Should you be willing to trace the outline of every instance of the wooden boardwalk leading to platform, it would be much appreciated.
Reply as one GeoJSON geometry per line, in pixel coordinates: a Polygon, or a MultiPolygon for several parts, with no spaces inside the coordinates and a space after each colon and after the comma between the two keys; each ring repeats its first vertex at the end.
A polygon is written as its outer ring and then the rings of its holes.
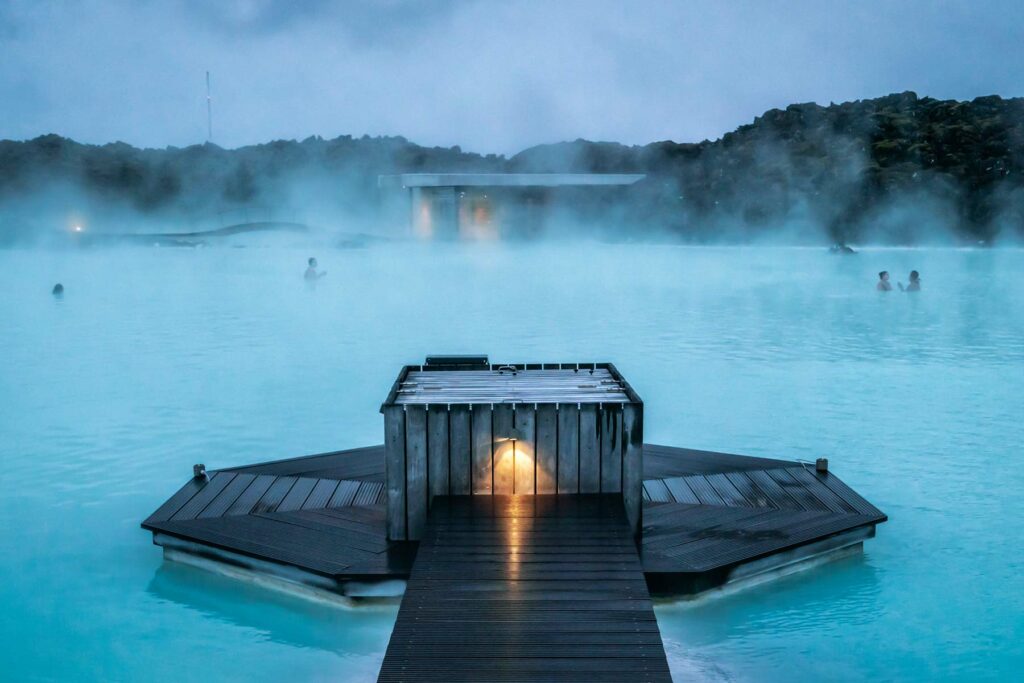
{"type": "Polygon", "coordinates": [[[672,681],[636,546],[625,516],[621,495],[511,496],[441,497],[434,500],[378,680],[382,682],[409,681],[672,681]]]}

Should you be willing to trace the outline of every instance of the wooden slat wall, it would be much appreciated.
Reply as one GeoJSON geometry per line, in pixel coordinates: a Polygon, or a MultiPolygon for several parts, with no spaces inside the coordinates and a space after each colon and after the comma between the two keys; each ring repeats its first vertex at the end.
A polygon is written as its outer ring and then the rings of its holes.
{"type": "Polygon", "coordinates": [[[473,404],[472,409],[472,494],[490,494],[493,488],[492,417],[491,404],[473,404]]]}
{"type": "Polygon", "coordinates": [[[627,518],[635,535],[639,538],[642,522],[642,500],[641,491],[643,474],[642,470],[643,426],[642,406],[634,404],[623,405],[623,434],[623,464],[622,489],[627,518]]]}
{"type": "Polygon", "coordinates": [[[511,495],[514,491],[514,447],[509,438],[512,434],[514,427],[514,409],[512,404],[495,404],[492,413],[492,423],[493,427],[492,444],[494,484],[493,493],[497,495],[511,495]]]}
{"type": "Polygon", "coordinates": [[[225,515],[248,514],[278,477],[271,475],[259,474],[256,478],[226,511],[225,515]]]}
{"type": "Polygon", "coordinates": [[[428,464],[429,496],[449,495],[449,477],[450,459],[449,436],[449,413],[447,405],[441,404],[433,404],[428,406],[427,413],[427,427],[428,435],[427,452],[428,464]]]}
{"type": "Polygon", "coordinates": [[[455,405],[450,407],[449,416],[449,435],[450,463],[449,470],[451,495],[467,495],[471,493],[471,415],[467,406],[455,405]]]}
{"type": "Polygon", "coordinates": [[[427,413],[426,406],[408,406],[406,412],[406,490],[407,536],[410,540],[418,540],[421,536],[426,520],[428,493],[427,468],[427,413]]]}
{"type": "MultiPolygon", "coordinates": [[[[394,540],[420,540],[433,496],[477,494],[553,494],[622,493],[628,518],[634,530],[639,530],[642,499],[642,404],[583,404],[547,404],[397,405],[384,407],[386,431],[385,453],[389,539],[394,540]]],[[[296,499],[309,492],[301,491],[291,495],[296,499]]],[[[726,480],[720,484],[733,488],[726,480]]]]}
{"type": "Polygon", "coordinates": [[[385,421],[385,459],[387,494],[387,538],[393,540],[406,540],[406,505],[405,458],[405,413],[403,406],[385,406],[383,410],[385,421]]]}
{"type": "Polygon", "coordinates": [[[622,462],[623,444],[621,436],[622,432],[622,412],[621,407],[614,405],[605,405],[600,415],[601,425],[601,491],[605,493],[620,492],[622,483],[622,462]]]}
{"type": "Polygon", "coordinates": [[[521,439],[516,443],[514,494],[535,494],[536,470],[536,411],[534,406],[520,406],[515,412],[515,427],[521,439]]]}
{"type": "Polygon", "coordinates": [[[582,404],[579,409],[579,486],[578,493],[600,493],[601,466],[600,437],[599,431],[598,404],[582,404]]]}
{"type": "Polygon", "coordinates": [[[557,406],[552,404],[541,404],[537,406],[536,419],[536,494],[554,494],[557,490],[557,475],[558,417],[557,406]]]}
{"type": "Polygon", "coordinates": [[[557,493],[577,493],[579,488],[579,409],[577,404],[558,404],[558,458],[557,493]]]}

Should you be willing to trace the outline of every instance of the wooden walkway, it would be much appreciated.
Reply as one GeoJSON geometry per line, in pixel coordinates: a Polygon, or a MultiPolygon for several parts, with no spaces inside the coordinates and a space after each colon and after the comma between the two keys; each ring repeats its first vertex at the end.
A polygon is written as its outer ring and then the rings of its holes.
{"type": "Polygon", "coordinates": [[[621,496],[520,496],[463,496],[435,498],[379,676],[379,682],[414,681],[672,681],[638,553],[624,513],[621,496]]]}

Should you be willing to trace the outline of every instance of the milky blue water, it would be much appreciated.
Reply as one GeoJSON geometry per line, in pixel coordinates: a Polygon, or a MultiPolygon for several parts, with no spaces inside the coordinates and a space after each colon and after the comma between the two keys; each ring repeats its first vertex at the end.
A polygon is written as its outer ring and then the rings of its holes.
{"type": "Polygon", "coordinates": [[[719,599],[658,606],[658,618],[678,681],[1007,680],[1024,668],[1024,531],[1024,397],[1024,251],[872,250],[840,258],[812,249],[549,244],[542,246],[384,246],[358,250],[316,250],[327,276],[312,290],[301,281],[307,248],[87,251],[0,251],[0,668],[5,680],[373,680],[398,607],[392,604],[340,608],[308,603],[187,567],[166,564],[138,523],[189,477],[193,462],[219,467],[382,442],[379,406],[399,366],[435,352],[484,352],[506,361],[614,360],[644,398],[648,441],[774,457],[830,457],[834,471],[892,517],[861,555],[719,599]],[[922,293],[874,292],[875,273],[884,268],[903,281],[911,267],[922,272],[922,293]],[[57,280],[67,287],[63,301],[49,295],[57,280]]]}

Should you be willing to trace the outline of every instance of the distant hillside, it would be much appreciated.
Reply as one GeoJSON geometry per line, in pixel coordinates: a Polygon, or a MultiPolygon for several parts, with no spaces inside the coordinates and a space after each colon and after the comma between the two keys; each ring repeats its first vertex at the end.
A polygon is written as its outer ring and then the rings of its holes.
{"type": "Polygon", "coordinates": [[[835,105],[798,104],[769,112],[715,141],[692,144],[667,141],[635,146],[581,140],[530,148],[512,157],[466,153],[458,148],[425,148],[401,138],[310,138],[226,150],[214,145],[142,150],[120,143],[92,147],[51,134],[25,142],[0,141],[0,237],[38,226],[34,213],[58,215],[86,204],[93,211],[113,210],[177,220],[235,209],[282,206],[367,214],[373,211],[377,174],[415,171],[644,172],[649,177],[631,191],[615,220],[630,220],[633,231],[668,231],[689,239],[749,239],[786,230],[807,230],[824,240],[910,243],[940,233],[974,241],[1021,234],[1024,223],[1024,98],[981,97],[969,102],[942,101],[907,93],[835,105]]]}
{"type": "Polygon", "coordinates": [[[835,241],[854,241],[865,238],[891,242],[909,242],[943,228],[970,239],[990,240],[999,232],[1020,234],[1024,221],[1024,98],[981,97],[969,102],[941,101],[905,93],[824,107],[814,104],[794,104],[783,110],[772,110],[714,142],[683,144],[667,141],[637,147],[582,141],[531,148],[511,158],[509,167],[525,171],[638,171],[650,174],[644,186],[646,216],[684,234],[701,235],[720,230],[739,230],[749,235],[794,222],[820,227],[835,241]]]}
{"type": "Polygon", "coordinates": [[[359,138],[344,135],[329,141],[314,136],[302,141],[280,141],[228,150],[210,143],[183,148],[141,149],[122,143],[89,146],[53,134],[22,142],[0,141],[0,239],[20,233],[50,229],[69,220],[67,216],[81,216],[88,222],[126,229],[148,219],[180,224],[184,229],[210,228],[251,218],[263,220],[334,218],[367,215],[375,208],[377,174],[419,170],[458,170],[491,171],[502,169],[505,158],[462,153],[458,148],[424,148],[399,137],[359,138]]]}

